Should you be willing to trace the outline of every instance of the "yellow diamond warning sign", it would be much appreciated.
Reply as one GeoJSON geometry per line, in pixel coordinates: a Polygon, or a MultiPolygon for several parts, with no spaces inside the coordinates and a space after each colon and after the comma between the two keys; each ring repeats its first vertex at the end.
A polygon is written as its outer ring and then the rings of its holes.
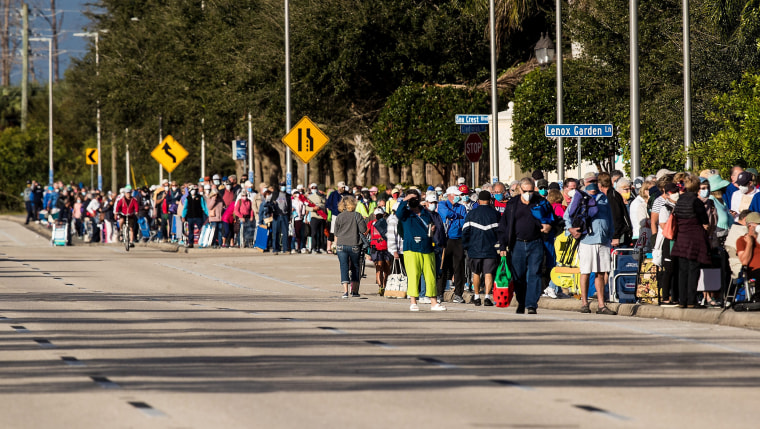
{"type": "Polygon", "coordinates": [[[151,153],[151,156],[155,159],[170,173],[187,157],[188,153],[171,135],[167,135],[164,139],[151,153]]]}
{"type": "Polygon", "coordinates": [[[304,163],[309,163],[312,158],[329,142],[329,138],[305,115],[282,139],[283,143],[291,149],[295,155],[299,157],[304,163]]]}

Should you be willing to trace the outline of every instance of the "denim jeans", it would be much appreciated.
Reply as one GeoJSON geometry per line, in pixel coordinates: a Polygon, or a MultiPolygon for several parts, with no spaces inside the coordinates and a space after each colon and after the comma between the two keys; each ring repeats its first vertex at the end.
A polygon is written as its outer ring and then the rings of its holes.
{"type": "Polygon", "coordinates": [[[287,216],[280,216],[273,220],[271,233],[272,237],[272,251],[277,252],[281,251],[290,252],[290,241],[288,237],[288,229],[289,225],[287,216]]]}
{"type": "Polygon", "coordinates": [[[542,285],[541,274],[541,266],[544,256],[544,249],[542,240],[538,239],[530,242],[516,241],[512,253],[512,258],[513,274],[515,281],[515,293],[520,307],[531,308],[537,308],[538,301],[541,294],[542,285]]]}
{"type": "Polygon", "coordinates": [[[359,282],[359,272],[361,252],[361,246],[355,246],[337,245],[337,254],[339,261],[341,273],[341,283],[344,284],[352,282],[359,282]]]}
{"type": "Polygon", "coordinates": [[[200,229],[204,222],[202,218],[188,218],[186,219],[188,226],[188,235],[187,242],[189,245],[193,245],[195,237],[194,236],[194,229],[197,225],[200,229]]]}

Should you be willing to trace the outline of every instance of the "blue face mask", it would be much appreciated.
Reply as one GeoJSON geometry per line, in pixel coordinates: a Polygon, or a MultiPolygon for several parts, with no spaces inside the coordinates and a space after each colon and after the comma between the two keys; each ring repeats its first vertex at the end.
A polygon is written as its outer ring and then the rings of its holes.
{"type": "Polygon", "coordinates": [[[248,193],[249,192],[253,192],[253,188],[247,188],[248,193]]]}
{"type": "Polygon", "coordinates": [[[453,200],[453,204],[456,204],[460,202],[461,200],[460,196],[455,196],[453,200]]]}
{"type": "Polygon", "coordinates": [[[469,196],[465,195],[466,196],[462,196],[462,201],[464,202],[468,202],[469,200],[469,196]]]}
{"type": "Polygon", "coordinates": [[[544,189],[539,189],[538,193],[542,196],[546,196],[548,193],[548,191],[544,189]]]}
{"type": "Polygon", "coordinates": [[[286,188],[285,186],[281,186],[280,189],[281,192],[285,192],[286,188]]]}
{"type": "Polygon", "coordinates": [[[495,200],[498,201],[502,201],[503,198],[503,194],[495,194],[493,195],[495,200]]]}

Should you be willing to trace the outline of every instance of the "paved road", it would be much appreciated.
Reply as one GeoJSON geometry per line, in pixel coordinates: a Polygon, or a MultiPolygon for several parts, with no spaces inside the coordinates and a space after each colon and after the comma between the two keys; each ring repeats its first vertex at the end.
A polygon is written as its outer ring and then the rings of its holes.
{"type": "Polygon", "coordinates": [[[264,256],[227,249],[183,254],[138,247],[128,253],[116,246],[50,247],[47,241],[12,222],[0,220],[0,428],[442,428],[755,427],[760,380],[760,332],[701,324],[541,310],[538,316],[517,315],[511,310],[450,304],[446,313],[410,313],[406,302],[375,297],[341,300],[337,276],[337,260],[327,255],[264,256]]]}

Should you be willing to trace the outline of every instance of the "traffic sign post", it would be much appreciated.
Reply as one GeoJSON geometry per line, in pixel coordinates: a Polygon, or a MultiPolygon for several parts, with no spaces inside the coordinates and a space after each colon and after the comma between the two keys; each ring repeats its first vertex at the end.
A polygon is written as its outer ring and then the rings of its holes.
{"type": "MultiPolygon", "coordinates": [[[[331,140],[305,115],[282,139],[283,143],[292,150],[294,154],[306,164],[331,140]]],[[[286,181],[290,182],[293,178],[288,176],[286,181]]]]}
{"type": "Polygon", "coordinates": [[[556,138],[573,137],[577,138],[577,159],[578,179],[582,179],[582,169],[581,165],[582,157],[581,148],[581,138],[600,138],[613,137],[614,133],[613,125],[609,124],[547,124],[545,127],[545,136],[549,138],[556,138]]]}
{"type": "Polygon", "coordinates": [[[97,148],[87,148],[85,151],[85,160],[87,165],[90,165],[91,169],[91,184],[90,188],[93,189],[94,185],[94,165],[97,165],[99,157],[97,148]]]}
{"type": "Polygon", "coordinates": [[[187,157],[188,153],[171,135],[167,135],[159,145],[151,152],[151,156],[158,161],[160,165],[170,173],[187,157]]]}
{"type": "Polygon", "coordinates": [[[482,139],[478,133],[472,133],[468,135],[465,141],[465,154],[468,159],[471,163],[472,177],[472,188],[476,187],[475,169],[475,165],[480,159],[482,155],[483,151],[482,139]]]}

